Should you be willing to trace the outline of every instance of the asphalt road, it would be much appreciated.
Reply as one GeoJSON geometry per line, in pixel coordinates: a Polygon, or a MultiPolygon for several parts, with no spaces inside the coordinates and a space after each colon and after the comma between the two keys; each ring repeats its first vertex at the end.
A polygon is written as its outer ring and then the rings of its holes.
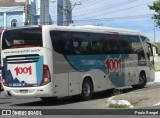
{"type": "MultiPolygon", "coordinates": [[[[31,99],[27,99],[9,98],[5,97],[3,92],[1,93],[0,98],[0,108],[21,109],[21,108],[44,109],[104,109],[105,107],[106,100],[114,94],[110,91],[103,91],[105,92],[96,93],[91,100],[87,101],[82,101],[76,97],[75,96],[71,97],[62,98],[57,101],[59,102],[53,103],[49,103],[51,102],[45,103],[40,100],[42,99],[36,98],[31,99]]],[[[120,92],[127,93],[139,91],[144,91],[153,89],[157,89],[160,88],[160,84],[156,83],[154,84],[147,84],[145,88],[137,90],[133,89],[132,87],[120,88],[118,88],[122,91],[120,92]]]]}
{"type": "MultiPolygon", "coordinates": [[[[74,109],[72,110],[79,109],[83,109],[81,110],[88,109],[93,109],[91,110],[97,109],[101,109],[106,110],[105,106],[106,100],[112,96],[114,94],[110,91],[106,91],[104,92],[96,93],[92,99],[88,101],[82,101],[80,100],[76,97],[68,97],[59,99],[58,102],[54,103],[46,103],[42,102],[39,98],[27,99],[8,98],[4,96],[4,95],[3,91],[0,96],[0,109],[20,109],[18,110],[27,109],[36,109],[34,110],[41,109],[57,109],[61,110],[74,109]]],[[[153,83],[151,84],[147,84],[145,88],[137,90],[134,89],[130,87],[120,88],[118,89],[122,90],[120,91],[126,94],[133,92],[140,92],[155,89],[160,89],[160,84],[158,83],[153,83]]],[[[76,116],[76,118],[85,118],[96,117],[101,118],[106,116],[100,115],[86,115],[82,113],[80,116],[76,116]],[[81,116],[84,115],[86,116],[81,116]]],[[[151,116],[146,116],[146,117],[143,115],[139,116],[135,115],[126,116],[126,115],[122,117],[123,118],[138,118],[136,117],[143,118],[149,117],[151,116]]],[[[153,107],[141,108],[144,109],[160,109],[159,105],[155,107],[153,107]]],[[[61,118],[65,117],[66,118],[71,118],[71,116],[64,115],[59,118],[61,118]]],[[[114,115],[109,115],[111,116],[107,116],[107,118],[113,118],[116,116],[114,115]]],[[[160,118],[156,116],[153,117],[152,115],[152,118],[160,118]]],[[[118,115],[118,118],[121,118],[121,117],[121,115],[118,115]]],[[[52,116],[47,116],[50,117],[52,116]]],[[[59,117],[58,115],[57,117],[59,117]]]]}

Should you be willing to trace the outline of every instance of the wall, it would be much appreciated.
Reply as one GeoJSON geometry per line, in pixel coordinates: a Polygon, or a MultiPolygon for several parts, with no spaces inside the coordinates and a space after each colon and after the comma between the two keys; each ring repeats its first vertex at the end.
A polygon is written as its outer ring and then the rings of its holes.
{"type": "Polygon", "coordinates": [[[14,19],[18,20],[17,21],[17,27],[23,26],[23,12],[19,11],[20,12],[11,12],[7,13],[7,27],[11,27],[11,21],[14,19]]]}
{"type": "Polygon", "coordinates": [[[19,6],[15,7],[0,7],[0,27],[3,28],[4,28],[4,24],[6,24],[6,27],[11,27],[11,20],[16,19],[17,20],[19,25],[17,26],[22,26],[23,24],[23,14],[24,6],[19,6]],[[6,13],[6,22],[4,22],[4,13],[6,13]]]}

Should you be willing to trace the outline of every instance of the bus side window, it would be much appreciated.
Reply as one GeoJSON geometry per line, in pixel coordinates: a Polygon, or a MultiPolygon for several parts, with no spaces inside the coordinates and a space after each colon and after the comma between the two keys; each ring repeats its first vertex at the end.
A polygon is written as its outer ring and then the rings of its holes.
{"type": "Polygon", "coordinates": [[[75,54],[88,54],[89,53],[88,50],[89,52],[88,48],[90,47],[90,37],[89,39],[90,35],[89,33],[81,32],[72,32],[72,36],[73,46],[75,54]]]}
{"type": "Polygon", "coordinates": [[[108,50],[105,51],[105,53],[110,54],[119,54],[119,52],[118,45],[119,47],[118,43],[118,39],[117,35],[107,34],[105,36],[105,41],[106,45],[104,46],[106,46],[108,50]]]}
{"type": "Polygon", "coordinates": [[[143,49],[142,43],[139,37],[140,36],[128,35],[127,38],[128,42],[130,43],[132,48],[133,54],[137,54],[138,56],[138,62],[140,66],[142,65],[146,65],[145,58],[145,53],[143,49]]]}
{"type": "Polygon", "coordinates": [[[105,41],[105,35],[104,34],[92,33],[91,34],[91,53],[94,54],[104,53],[104,51],[103,50],[105,49],[103,49],[104,45],[105,41]]]}

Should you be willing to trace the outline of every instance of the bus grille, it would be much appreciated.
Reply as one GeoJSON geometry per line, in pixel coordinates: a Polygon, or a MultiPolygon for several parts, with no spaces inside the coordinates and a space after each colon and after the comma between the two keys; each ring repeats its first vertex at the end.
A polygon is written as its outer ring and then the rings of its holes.
{"type": "Polygon", "coordinates": [[[37,54],[32,54],[30,55],[20,55],[8,56],[6,57],[7,61],[7,63],[12,64],[25,63],[29,63],[38,62],[39,58],[39,55],[37,54]]]}

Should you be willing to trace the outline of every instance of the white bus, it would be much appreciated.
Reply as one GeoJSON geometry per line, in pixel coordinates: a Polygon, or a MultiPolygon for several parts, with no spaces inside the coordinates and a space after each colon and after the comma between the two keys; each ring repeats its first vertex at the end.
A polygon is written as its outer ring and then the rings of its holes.
{"type": "Polygon", "coordinates": [[[36,27],[24,27],[13,29],[5,29],[2,34],[1,41],[1,50],[2,74],[4,91],[7,96],[20,97],[39,97],[43,100],[47,100],[55,98],[67,96],[80,95],[83,100],[87,100],[90,99],[93,93],[113,88],[128,86],[132,86],[136,88],[140,88],[145,87],[146,83],[154,80],[154,61],[152,47],[154,46],[145,35],[139,32],[130,30],[96,26],[68,26],[70,27],[62,26],[38,26],[36,27]]]}

